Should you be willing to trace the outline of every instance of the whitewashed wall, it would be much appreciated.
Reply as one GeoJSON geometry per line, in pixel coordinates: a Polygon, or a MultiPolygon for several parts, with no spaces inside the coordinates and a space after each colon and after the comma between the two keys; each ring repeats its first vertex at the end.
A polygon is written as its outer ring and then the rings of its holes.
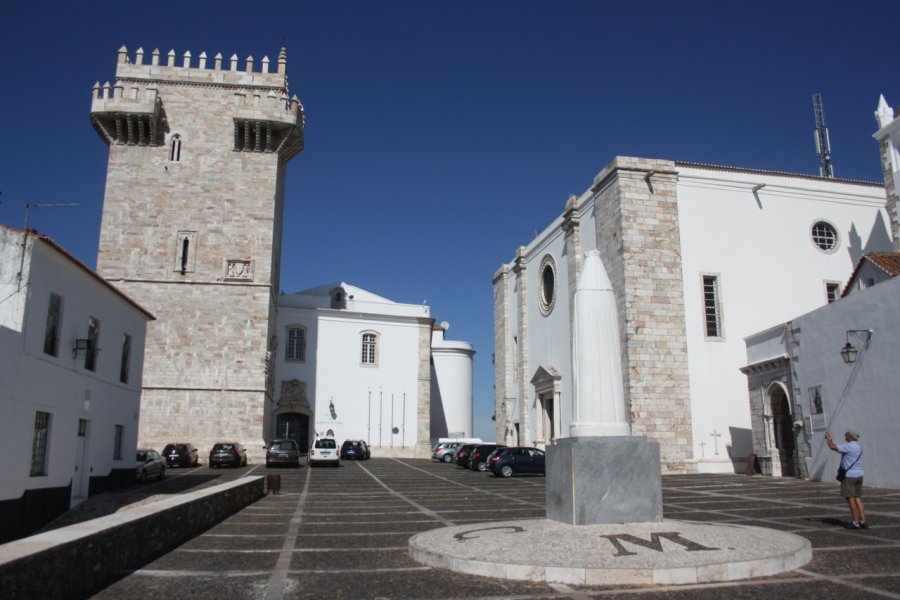
{"type": "MultiPolygon", "coordinates": [[[[134,468],[139,413],[145,333],[148,317],[89,271],[44,242],[31,239],[24,263],[24,309],[21,331],[2,326],[0,352],[5,369],[0,394],[0,455],[4,456],[4,467],[0,473],[0,500],[19,498],[26,489],[63,487],[73,483],[73,493],[87,495],[88,478],[107,476],[115,469],[134,468]],[[47,475],[34,477],[29,475],[36,410],[51,413],[47,475]],[[43,345],[50,292],[60,294],[64,300],[58,357],[43,354],[43,345]],[[87,337],[88,320],[91,315],[101,321],[97,369],[93,372],[84,369],[84,357],[72,358],[74,339],[87,337]],[[89,420],[88,439],[84,468],[75,473],[78,419],[89,420]],[[122,341],[124,332],[132,336],[129,383],[119,382],[122,341]],[[124,425],[121,460],[113,460],[115,425],[124,425]]],[[[18,271],[18,254],[9,247],[22,243],[20,235],[2,237],[3,280],[9,272],[9,256],[16,255],[14,269],[18,271]]],[[[16,322],[5,314],[4,323],[16,322]]]]}
{"type": "Polygon", "coordinates": [[[678,195],[691,391],[694,453],[700,471],[729,471],[743,468],[742,461],[751,451],[749,406],[746,397],[746,378],[738,369],[746,363],[744,338],[775,323],[826,304],[825,281],[846,283],[862,251],[890,251],[891,245],[883,188],[763,173],[723,171],[683,167],[679,169],[678,195]],[[703,324],[702,274],[718,274],[725,337],[721,340],[705,340],[703,324]],[[817,220],[829,221],[839,232],[838,248],[828,254],[816,248],[809,233],[817,220]],[[754,186],[765,185],[754,194],[754,186]]]}

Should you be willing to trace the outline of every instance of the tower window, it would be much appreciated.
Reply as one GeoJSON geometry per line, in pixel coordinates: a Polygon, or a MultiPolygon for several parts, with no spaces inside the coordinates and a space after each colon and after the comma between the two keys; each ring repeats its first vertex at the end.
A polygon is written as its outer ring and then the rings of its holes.
{"type": "Polygon", "coordinates": [[[361,364],[366,365],[377,365],[378,358],[377,339],[378,338],[377,333],[367,332],[362,334],[362,343],[361,364]]]}
{"type": "Polygon", "coordinates": [[[180,134],[175,134],[172,138],[170,143],[169,156],[169,162],[180,162],[182,142],[180,134]]]}
{"type": "Polygon", "coordinates": [[[708,338],[722,338],[721,300],[720,299],[718,275],[702,275],[703,287],[704,316],[705,336],[708,338]]]}
{"type": "Polygon", "coordinates": [[[194,271],[196,254],[196,231],[179,231],[176,240],[174,269],[182,274],[194,271]]]}

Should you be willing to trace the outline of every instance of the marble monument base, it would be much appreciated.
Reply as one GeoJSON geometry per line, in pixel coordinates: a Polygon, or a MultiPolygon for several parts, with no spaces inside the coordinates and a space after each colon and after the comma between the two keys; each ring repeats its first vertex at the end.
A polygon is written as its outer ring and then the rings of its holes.
{"type": "Polygon", "coordinates": [[[546,450],[546,502],[548,519],[571,525],[592,525],[626,523],[660,522],[663,518],[661,484],[660,452],[658,442],[635,436],[612,436],[608,437],[573,437],[560,439],[546,450]]]}

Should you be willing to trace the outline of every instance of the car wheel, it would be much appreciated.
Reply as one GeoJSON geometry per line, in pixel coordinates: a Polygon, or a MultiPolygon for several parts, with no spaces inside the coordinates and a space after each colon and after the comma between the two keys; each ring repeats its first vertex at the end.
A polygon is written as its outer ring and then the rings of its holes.
{"type": "Polygon", "coordinates": [[[271,466],[271,464],[267,459],[266,464],[266,468],[270,468],[271,466]]]}
{"type": "Polygon", "coordinates": [[[511,477],[515,473],[514,472],[513,468],[509,465],[503,465],[500,470],[503,477],[511,477]]]}
{"type": "Polygon", "coordinates": [[[453,457],[451,454],[447,453],[446,455],[445,453],[442,459],[444,463],[449,463],[453,461],[453,457]]]}
{"type": "Polygon", "coordinates": [[[485,461],[480,461],[477,466],[479,471],[481,472],[485,472],[489,469],[487,462],[485,461]]]}

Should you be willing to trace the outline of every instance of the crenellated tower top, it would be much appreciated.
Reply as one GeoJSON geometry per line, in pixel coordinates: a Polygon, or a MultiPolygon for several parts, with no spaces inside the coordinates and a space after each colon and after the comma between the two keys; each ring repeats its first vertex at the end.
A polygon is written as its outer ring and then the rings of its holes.
{"type": "Polygon", "coordinates": [[[205,51],[194,57],[190,51],[185,51],[180,57],[171,49],[164,58],[159,49],[154,49],[147,58],[143,48],[138,48],[132,58],[124,45],[119,49],[114,83],[95,83],[92,90],[91,119],[99,134],[108,144],[159,145],[165,126],[165,112],[160,95],[160,87],[181,86],[217,88],[234,97],[232,114],[241,139],[236,144],[236,149],[252,148],[257,150],[278,152],[286,160],[302,149],[305,118],[303,107],[296,95],[289,96],[287,72],[287,53],[283,47],[279,52],[273,72],[269,56],[264,56],[257,64],[253,56],[247,56],[242,66],[237,55],[233,53],[227,62],[219,52],[210,60],[205,51]],[[263,126],[279,135],[267,136],[265,144],[252,143],[253,132],[263,126]]]}

